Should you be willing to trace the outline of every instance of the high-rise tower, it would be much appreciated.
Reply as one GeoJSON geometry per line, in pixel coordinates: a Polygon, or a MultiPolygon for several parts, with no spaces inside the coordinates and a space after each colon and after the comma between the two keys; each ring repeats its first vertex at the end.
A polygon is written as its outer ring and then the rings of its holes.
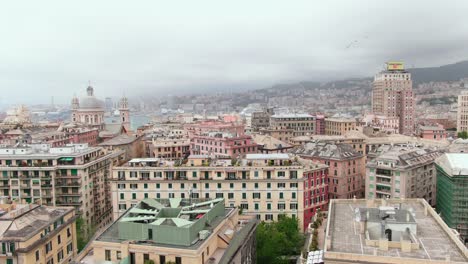
{"type": "Polygon", "coordinates": [[[414,133],[414,100],[413,96],[411,74],[405,70],[402,62],[386,62],[386,70],[385,70],[375,75],[373,86],[372,99],[372,109],[375,114],[390,117],[399,117],[399,124],[400,134],[405,134],[410,135],[414,133]]]}

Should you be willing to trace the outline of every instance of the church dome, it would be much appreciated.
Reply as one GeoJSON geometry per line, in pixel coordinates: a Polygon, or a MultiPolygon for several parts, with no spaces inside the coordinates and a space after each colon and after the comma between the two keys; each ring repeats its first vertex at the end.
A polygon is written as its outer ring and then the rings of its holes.
{"type": "Polygon", "coordinates": [[[94,95],[94,89],[92,86],[88,86],[87,89],[87,96],[80,98],[79,103],[79,109],[98,109],[104,111],[105,107],[105,105],[104,101],[97,99],[94,95]]]}
{"type": "Polygon", "coordinates": [[[85,96],[87,97],[82,97],[79,102],[79,108],[82,109],[102,109],[104,112],[105,104],[102,100],[100,100],[93,96],[85,96]]]}

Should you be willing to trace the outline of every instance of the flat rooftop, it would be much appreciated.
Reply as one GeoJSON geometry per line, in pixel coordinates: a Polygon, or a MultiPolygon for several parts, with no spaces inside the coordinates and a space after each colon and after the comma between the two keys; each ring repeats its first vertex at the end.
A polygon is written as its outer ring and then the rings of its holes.
{"type": "MultiPolygon", "coordinates": [[[[414,218],[417,224],[417,232],[416,237],[420,245],[419,249],[415,249],[410,252],[404,252],[399,248],[390,248],[386,251],[373,246],[366,246],[364,234],[360,234],[359,229],[359,222],[355,222],[355,209],[367,207],[366,200],[334,200],[330,203],[329,220],[327,234],[331,241],[330,248],[326,250],[325,257],[333,263],[338,263],[334,261],[347,261],[353,263],[360,263],[363,261],[371,263],[389,263],[391,262],[385,262],[384,258],[393,258],[391,263],[407,263],[408,262],[405,258],[424,260],[422,263],[433,261],[445,261],[448,254],[452,263],[466,263],[468,260],[468,251],[460,241],[454,242],[457,238],[450,230],[435,212],[423,199],[389,200],[387,206],[397,206],[401,203],[401,209],[412,209],[414,214],[414,218]],[[340,254],[340,259],[327,258],[327,252],[340,254]],[[376,256],[385,257],[379,261],[375,261],[376,256]],[[428,214],[425,216],[425,207],[428,206],[428,214]],[[362,256],[369,256],[368,260],[362,256]]],[[[379,200],[375,200],[375,206],[377,207],[381,204],[379,200]]]]}

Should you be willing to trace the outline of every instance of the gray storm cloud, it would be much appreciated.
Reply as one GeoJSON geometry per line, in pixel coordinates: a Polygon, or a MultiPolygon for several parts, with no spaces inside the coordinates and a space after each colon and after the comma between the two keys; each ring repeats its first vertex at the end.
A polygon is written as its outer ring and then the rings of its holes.
{"type": "Polygon", "coordinates": [[[98,96],[125,94],[166,94],[170,91],[195,91],[204,87],[222,91],[224,87],[246,89],[261,88],[280,82],[307,80],[321,81],[371,75],[381,68],[384,61],[391,59],[405,60],[409,66],[424,67],[456,62],[468,58],[468,26],[466,13],[468,1],[343,1],[140,1],[136,2],[100,1],[82,1],[73,4],[63,1],[36,1],[26,4],[13,1],[2,3],[0,10],[0,88],[4,102],[47,102],[52,94],[61,102],[67,102],[74,93],[82,94],[89,79],[95,85],[98,96]]]}

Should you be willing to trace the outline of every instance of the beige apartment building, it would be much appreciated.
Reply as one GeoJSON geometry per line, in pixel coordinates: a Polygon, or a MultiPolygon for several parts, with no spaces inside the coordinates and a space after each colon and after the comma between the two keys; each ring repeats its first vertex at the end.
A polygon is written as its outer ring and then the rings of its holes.
{"type": "Polygon", "coordinates": [[[387,145],[379,148],[377,153],[381,153],[376,158],[368,162],[366,168],[366,198],[370,199],[377,198],[423,198],[427,200],[429,204],[435,205],[436,201],[436,189],[437,179],[436,174],[435,159],[442,154],[440,151],[428,148],[426,149],[414,147],[396,146],[391,146],[387,145]]]}
{"type": "Polygon", "coordinates": [[[233,263],[240,263],[251,264],[255,263],[255,233],[257,221],[250,217],[239,215],[238,209],[225,207],[224,199],[183,199],[179,198],[161,199],[154,199],[148,198],[138,202],[135,206],[128,210],[105,231],[93,241],[92,246],[94,263],[117,263],[140,264],[151,260],[157,264],[170,262],[178,264],[233,263]]]}
{"type": "Polygon", "coordinates": [[[267,221],[277,220],[279,214],[285,214],[299,218],[301,228],[305,230],[318,209],[327,211],[328,195],[328,171],[327,166],[281,153],[273,154],[247,154],[245,158],[237,160],[231,159],[211,159],[207,156],[201,155],[191,155],[184,164],[176,164],[175,162],[161,159],[134,159],[122,166],[114,168],[111,183],[114,219],[118,219],[123,213],[141,200],[149,198],[157,199],[180,198],[184,199],[191,198],[195,199],[202,198],[207,199],[224,198],[228,206],[233,207],[239,206],[243,214],[254,215],[257,219],[267,221]]]}
{"type": "Polygon", "coordinates": [[[458,97],[458,104],[457,123],[457,132],[468,131],[468,91],[462,91],[462,92],[458,97]]]}
{"type": "Polygon", "coordinates": [[[75,211],[73,207],[51,207],[34,204],[16,204],[0,204],[0,242],[2,246],[0,253],[0,263],[13,264],[23,264],[38,263],[51,264],[70,263],[77,253],[77,238],[75,222],[75,211]]]}
{"type": "Polygon", "coordinates": [[[326,118],[325,121],[325,134],[331,136],[336,136],[345,135],[347,132],[356,130],[357,122],[355,119],[349,118],[326,118]]]}
{"type": "MultiPolygon", "coordinates": [[[[293,136],[299,136],[312,135],[316,133],[315,128],[315,117],[308,114],[304,114],[293,113],[289,114],[275,114],[270,117],[270,128],[291,129],[294,131],[293,136]]],[[[279,139],[287,141],[289,139],[279,139]]]]}
{"type": "Polygon", "coordinates": [[[123,151],[109,152],[100,147],[90,147],[86,144],[72,144],[62,147],[53,148],[46,144],[32,144],[23,146],[0,148],[0,195],[9,197],[13,200],[17,200],[26,203],[38,203],[49,206],[72,206],[76,208],[76,212],[89,224],[100,226],[112,222],[112,204],[110,200],[110,186],[107,180],[110,176],[112,166],[118,164],[123,156],[123,151]]]}
{"type": "Polygon", "coordinates": [[[150,148],[152,151],[152,157],[168,159],[169,160],[174,160],[183,158],[190,154],[190,139],[182,137],[180,138],[174,138],[167,137],[161,138],[153,139],[150,148]]]}

